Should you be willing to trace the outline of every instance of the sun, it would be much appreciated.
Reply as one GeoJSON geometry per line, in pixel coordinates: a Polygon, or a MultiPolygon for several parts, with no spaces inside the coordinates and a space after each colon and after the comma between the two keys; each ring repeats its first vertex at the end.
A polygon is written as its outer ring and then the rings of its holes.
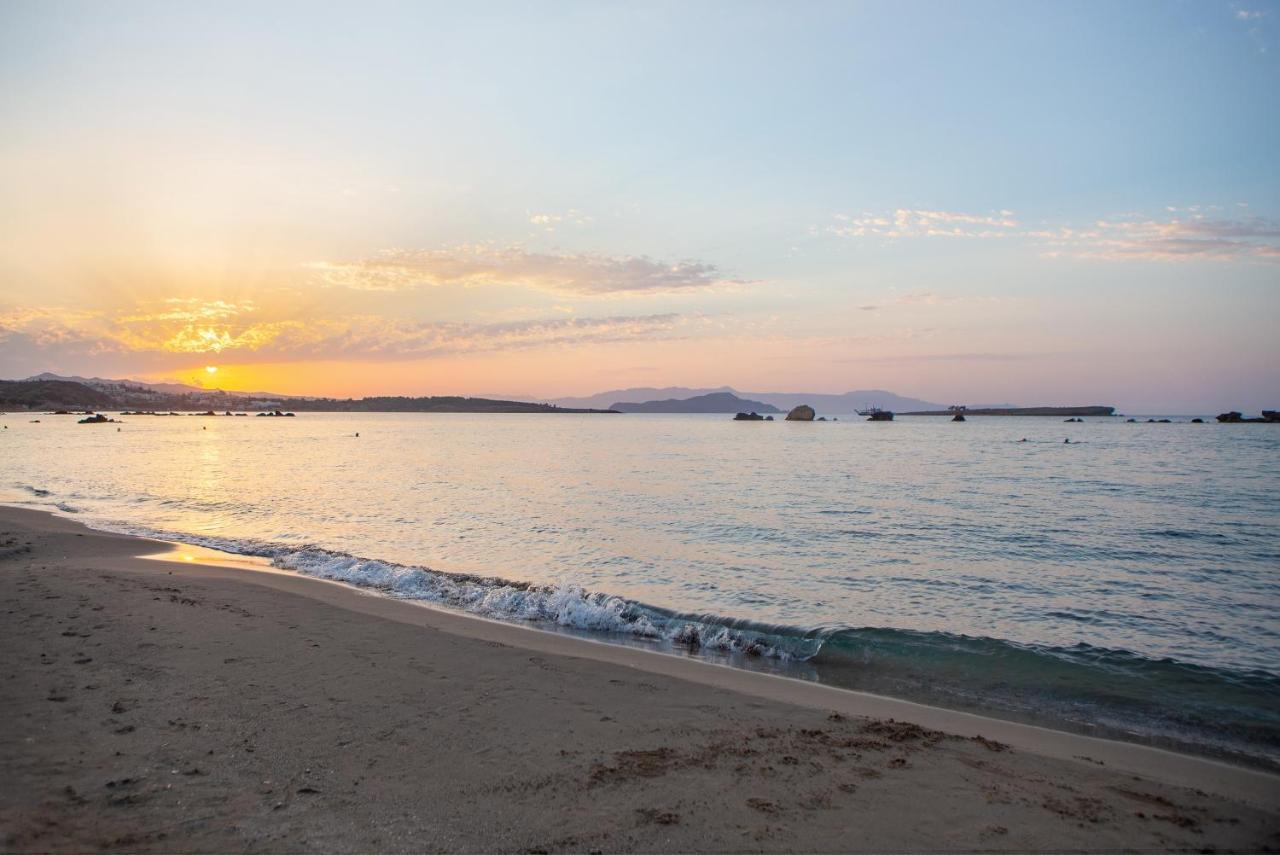
{"type": "Polygon", "coordinates": [[[217,366],[210,365],[205,367],[205,371],[210,375],[214,375],[219,371],[217,366]]]}

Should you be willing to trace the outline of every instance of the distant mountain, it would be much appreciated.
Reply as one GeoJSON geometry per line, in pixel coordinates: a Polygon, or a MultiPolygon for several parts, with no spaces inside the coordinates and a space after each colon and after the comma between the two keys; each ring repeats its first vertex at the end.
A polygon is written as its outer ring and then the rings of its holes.
{"type": "MultiPolygon", "coordinates": [[[[621,405],[644,404],[652,408],[643,410],[620,406],[628,412],[734,412],[754,410],[763,413],[785,412],[800,404],[810,404],[819,414],[846,415],[871,406],[900,413],[945,410],[947,405],[905,397],[883,390],[858,390],[841,394],[776,392],[764,393],[740,392],[728,386],[712,388],[668,387],[639,387],[607,391],[593,395],[552,399],[535,399],[530,396],[488,396],[481,398],[359,398],[360,402],[380,401],[385,407],[459,407],[461,411],[474,411],[486,405],[465,402],[496,401],[508,411],[544,411],[525,407],[528,403],[548,407],[550,411],[616,409],[621,405]],[[423,402],[415,405],[400,404],[404,401],[423,402]]],[[[123,409],[237,409],[274,402],[298,409],[372,409],[374,404],[256,392],[223,391],[177,383],[150,383],[146,381],[62,376],[47,372],[30,378],[25,382],[65,382],[106,395],[123,409]]],[[[1015,405],[1005,404],[968,404],[970,412],[979,408],[1008,409],[1015,405]]],[[[95,394],[78,401],[88,406],[108,406],[95,394]]]]}
{"type": "Polygon", "coordinates": [[[656,400],[638,403],[628,402],[617,402],[612,405],[612,409],[625,413],[733,413],[753,411],[759,413],[778,413],[783,412],[768,403],[741,398],[729,392],[715,392],[683,399],[656,400]]]}
{"type": "Polygon", "coordinates": [[[611,407],[615,403],[640,403],[664,399],[685,399],[696,396],[722,392],[735,393],[729,386],[713,388],[661,387],[638,387],[607,391],[588,396],[548,399],[550,403],[566,407],[580,407],[603,408],[611,407]]]}
{"type": "MultiPolygon", "coordinates": [[[[883,390],[858,390],[841,394],[773,392],[769,393],[741,392],[730,387],[723,386],[715,388],[689,388],[683,387],[649,388],[643,387],[608,391],[589,396],[552,399],[552,402],[565,406],[607,407],[617,404],[650,402],[665,399],[683,399],[717,393],[726,393],[757,402],[769,404],[785,412],[800,404],[808,404],[821,414],[851,414],[868,407],[876,407],[897,412],[944,409],[947,405],[902,396],[883,390]]],[[[1005,404],[984,406],[1013,406],[1005,404]]]]}

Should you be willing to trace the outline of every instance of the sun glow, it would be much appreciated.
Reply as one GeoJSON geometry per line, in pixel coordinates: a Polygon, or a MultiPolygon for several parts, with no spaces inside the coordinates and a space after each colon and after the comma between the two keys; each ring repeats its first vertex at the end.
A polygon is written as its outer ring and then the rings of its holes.
{"type": "Polygon", "coordinates": [[[217,366],[210,365],[205,367],[205,371],[210,375],[214,375],[219,371],[217,366]]]}

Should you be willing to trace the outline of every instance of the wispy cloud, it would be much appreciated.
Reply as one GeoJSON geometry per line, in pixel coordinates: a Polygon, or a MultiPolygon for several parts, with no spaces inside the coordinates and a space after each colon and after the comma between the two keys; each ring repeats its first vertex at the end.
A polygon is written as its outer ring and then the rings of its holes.
{"type": "Polygon", "coordinates": [[[335,356],[383,359],[411,359],[571,345],[596,344],[678,337],[687,323],[681,316],[669,313],[638,316],[617,316],[588,318],[562,317],[498,324],[407,322],[372,316],[326,323],[302,336],[291,335],[276,343],[276,348],[283,344],[290,357],[330,357],[335,356]]]}
{"type": "Polygon", "coordinates": [[[1005,210],[983,214],[934,210],[900,208],[890,213],[863,213],[858,215],[838,214],[833,216],[837,222],[827,228],[827,232],[843,237],[876,237],[890,239],[918,237],[949,237],[972,238],[1009,237],[1019,225],[1012,212],[1005,210]]]}
{"type": "Polygon", "coordinates": [[[579,296],[640,294],[689,291],[742,282],[726,278],[715,265],[696,260],[660,261],[642,256],[613,256],[590,253],[537,253],[517,246],[499,247],[472,244],[436,250],[388,250],[373,257],[345,262],[320,261],[309,264],[325,284],[361,290],[394,291],[449,285],[478,286],[506,285],[579,296]]]}
{"type": "Polygon", "coordinates": [[[253,301],[233,302],[218,300],[204,300],[197,298],[168,298],[149,310],[136,314],[123,315],[118,320],[125,323],[136,322],[177,321],[192,323],[224,320],[255,309],[253,301]]]}
{"type": "MultiPolygon", "coordinates": [[[[892,240],[944,238],[961,239],[1000,238],[1038,248],[1047,256],[1103,259],[1190,260],[1246,260],[1270,262],[1280,261],[1280,221],[1258,216],[1242,218],[1225,217],[1221,206],[1211,205],[1167,206],[1160,216],[1127,215],[1104,218],[1085,225],[1043,223],[1025,228],[1011,211],[983,214],[900,209],[891,214],[853,216],[837,214],[826,232],[843,238],[892,240]]],[[[1248,208],[1239,202],[1236,209],[1248,208]]]]}
{"type": "Polygon", "coordinates": [[[1049,256],[1065,255],[1116,260],[1139,259],[1172,261],[1201,259],[1208,260],[1250,260],[1270,262],[1280,261],[1280,222],[1261,217],[1241,219],[1221,219],[1197,213],[1191,215],[1162,219],[1134,217],[1098,220],[1091,227],[1077,230],[1067,228],[1041,234],[1049,256]]]}
{"type": "Polygon", "coordinates": [[[594,218],[575,209],[570,209],[564,212],[528,212],[529,222],[534,225],[541,226],[545,231],[552,232],[560,225],[589,225],[594,222],[594,218]]]}

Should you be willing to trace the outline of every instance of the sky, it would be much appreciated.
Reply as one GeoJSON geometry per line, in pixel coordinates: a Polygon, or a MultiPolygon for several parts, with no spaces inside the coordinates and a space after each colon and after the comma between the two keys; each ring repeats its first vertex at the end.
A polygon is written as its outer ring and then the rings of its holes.
{"type": "Polygon", "coordinates": [[[221,3],[8,1],[0,5],[0,378],[55,373],[162,380],[291,394],[488,394],[546,398],[634,386],[733,386],[744,391],[841,391],[877,388],[944,403],[1111,404],[1136,413],[1280,409],[1280,1],[872,2],[221,3]]]}

